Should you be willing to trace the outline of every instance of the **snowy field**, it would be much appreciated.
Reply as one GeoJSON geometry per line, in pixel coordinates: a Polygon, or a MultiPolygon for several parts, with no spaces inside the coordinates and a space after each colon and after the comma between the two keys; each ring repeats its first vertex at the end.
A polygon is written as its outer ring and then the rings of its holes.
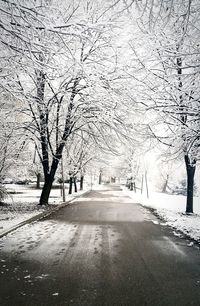
{"type": "MultiPolygon", "coordinates": [[[[50,210],[56,206],[57,206],[64,202],[62,200],[61,191],[58,185],[58,188],[52,190],[50,195],[49,204],[51,204],[46,207],[38,207],[39,200],[41,192],[41,189],[35,189],[33,185],[24,185],[10,184],[6,184],[6,188],[8,191],[8,196],[5,201],[5,204],[0,205],[0,234],[5,231],[18,224],[45,211],[50,210]]],[[[80,191],[76,194],[68,195],[68,191],[66,187],[66,202],[81,194],[87,190],[88,186],[84,191],[80,191]]]]}
{"type": "Polygon", "coordinates": [[[181,234],[175,231],[181,232],[189,236],[195,240],[200,241],[200,197],[194,197],[194,214],[188,215],[185,214],[186,204],[186,197],[179,195],[171,195],[162,193],[154,192],[150,192],[149,199],[144,195],[142,195],[138,192],[137,194],[133,191],[129,191],[126,187],[122,187],[124,193],[131,197],[134,201],[148,207],[155,209],[155,211],[162,219],[166,221],[166,224],[174,228],[174,234],[181,236],[181,234]]]}

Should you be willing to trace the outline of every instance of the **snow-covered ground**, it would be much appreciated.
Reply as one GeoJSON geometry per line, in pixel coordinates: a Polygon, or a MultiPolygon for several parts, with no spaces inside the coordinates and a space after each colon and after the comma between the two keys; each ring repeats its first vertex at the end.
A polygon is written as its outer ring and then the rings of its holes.
{"type": "Polygon", "coordinates": [[[200,241],[200,197],[194,197],[194,214],[189,215],[185,214],[186,204],[186,197],[179,195],[171,195],[162,193],[154,192],[150,192],[148,199],[146,195],[142,195],[138,192],[130,191],[125,187],[123,185],[123,192],[132,198],[136,202],[148,207],[155,209],[155,211],[162,219],[166,221],[166,224],[174,228],[174,235],[182,235],[175,231],[180,231],[195,240],[200,241]]]}
{"type": "MultiPolygon", "coordinates": [[[[18,224],[47,210],[51,210],[53,207],[57,206],[63,202],[61,194],[59,187],[56,189],[52,189],[49,201],[50,205],[47,207],[38,207],[39,200],[41,192],[41,189],[35,189],[33,185],[25,185],[7,184],[6,188],[8,192],[8,196],[5,201],[5,204],[0,205],[0,234],[5,231],[18,224]]],[[[66,188],[66,201],[70,200],[86,191],[88,188],[87,186],[84,191],[80,192],[80,190],[77,194],[67,195],[68,190],[66,188]]]]}
{"type": "MultiPolygon", "coordinates": [[[[175,231],[180,231],[194,239],[200,241],[200,197],[194,197],[194,215],[185,215],[186,200],[186,196],[176,195],[172,195],[154,192],[150,192],[149,200],[144,194],[143,196],[138,192],[130,191],[125,187],[123,185],[123,192],[132,198],[135,203],[139,203],[143,205],[154,209],[159,216],[167,222],[165,223],[174,228],[174,235],[181,235],[175,231]]],[[[46,210],[63,203],[62,200],[60,189],[52,189],[49,201],[51,205],[47,208],[38,208],[38,204],[41,191],[34,188],[30,185],[25,186],[12,184],[6,186],[10,192],[11,192],[6,200],[6,205],[0,205],[0,234],[19,223],[24,221],[46,210]]],[[[100,190],[106,187],[102,185],[96,185],[92,186],[88,185],[83,192],[90,189],[100,190]]],[[[68,196],[66,188],[66,201],[74,198],[75,194],[68,196]]],[[[83,193],[79,191],[76,195],[83,193]]]]}

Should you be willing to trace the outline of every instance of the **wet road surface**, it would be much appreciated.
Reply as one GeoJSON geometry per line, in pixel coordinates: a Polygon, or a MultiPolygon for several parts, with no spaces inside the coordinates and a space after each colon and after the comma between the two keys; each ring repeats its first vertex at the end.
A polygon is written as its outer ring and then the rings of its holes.
{"type": "Polygon", "coordinates": [[[147,210],[139,205],[134,203],[120,191],[118,186],[113,186],[106,190],[94,191],[78,199],[72,204],[41,221],[25,226],[0,240],[0,305],[27,306],[53,305],[92,306],[139,306],[148,305],[152,306],[167,305],[200,305],[200,250],[196,247],[188,247],[188,241],[175,237],[170,229],[163,225],[159,225],[156,218],[147,210]]]}

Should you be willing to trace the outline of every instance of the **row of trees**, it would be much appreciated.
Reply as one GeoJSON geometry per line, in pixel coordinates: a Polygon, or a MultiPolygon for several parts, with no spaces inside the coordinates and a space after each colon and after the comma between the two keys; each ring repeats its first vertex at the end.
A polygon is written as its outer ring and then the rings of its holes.
{"type": "Polygon", "coordinates": [[[52,186],[62,155],[72,178],[79,174],[83,179],[87,164],[96,159],[104,152],[115,154],[119,149],[119,144],[128,139],[127,152],[131,152],[124,162],[126,163],[140,152],[144,152],[158,145],[169,159],[177,159],[184,158],[187,176],[187,212],[193,212],[193,190],[195,169],[199,158],[200,139],[199,78],[199,4],[197,0],[188,0],[174,1],[170,0],[112,1],[64,1],[50,0],[36,0],[22,1],[0,0],[1,20],[0,24],[2,65],[1,70],[1,88],[7,100],[14,100],[14,108],[19,119],[14,121],[14,130],[17,131],[18,147],[22,148],[28,141],[33,143],[42,166],[45,180],[39,204],[47,204],[52,186]]]}
{"type": "Polygon", "coordinates": [[[187,195],[186,212],[189,213],[193,212],[193,200],[194,176],[197,163],[200,157],[200,114],[199,67],[200,51],[199,40],[200,36],[199,27],[200,22],[199,17],[199,2],[190,0],[174,1],[167,0],[165,1],[154,1],[154,6],[150,1],[146,2],[146,6],[138,20],[138,24],[140,29],[140,37],[136,34],[130,44],[132,51],[132,56],[128,72],[134,80],[133,83],[137,89],[136,93],[130,90],[132,101],[141,106],[146,116],[145,122],[147,135],[156,142],[160,144],[161,149],[170,160],[183,158],[186,166],[187,182],[187,195]]]}
{"type": "Polygon", "coordinates": [[[2,20],[1,27],[1,39],[3,64],[2,71],[2,86],[4,91],[16,98],[16,111],[22,115],[18,127],[25,139],[34,142],[36,150],[43,168],[44,184],[40,200],[40,205],[47,204],[52,186],[59,163],[66,147],[70,175],[74,178],[78,171],[83,175],[85,162],[95,157],[95,152],[88,156],[88,151],[96,147],[109,149],[113,138],[119,133],[123,124],[121,107],[118,107],[119,98],[110,85],[116,69],[116,54],[112,42],[114,33],[115,19],[110,12],[117,7],[119,1],[111,3],[104,3],[89,1],[63,1],[58,5],[57,0],[47,1],[20,1],[15,2],[1,0],[1,7],[2,20]]]}

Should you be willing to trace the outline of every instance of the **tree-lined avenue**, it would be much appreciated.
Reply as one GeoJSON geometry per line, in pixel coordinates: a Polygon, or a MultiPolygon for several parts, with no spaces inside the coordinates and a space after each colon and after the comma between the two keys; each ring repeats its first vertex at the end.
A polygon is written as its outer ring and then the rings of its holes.
{"type": "Polygon", "coordinates": [[[101,190],[92,191],[88,194],[76,200],[70,205],[53,214],[44,220],[28,225],[9,235],[1,241],[1,256],[0,261],[1,273],[0,284],[1,290],[0,305],[55,305],[94,306],[113,305],[117,306],[148,305],[156,306],[161,305],[200,305],[200,263],[199,250],[195,247],[189,247],[187,240],[179,238],[173,235],[171,230],[159,222],[148,210],[133,202],[120,191],[119,187],[113,185],[101,190]]]}

